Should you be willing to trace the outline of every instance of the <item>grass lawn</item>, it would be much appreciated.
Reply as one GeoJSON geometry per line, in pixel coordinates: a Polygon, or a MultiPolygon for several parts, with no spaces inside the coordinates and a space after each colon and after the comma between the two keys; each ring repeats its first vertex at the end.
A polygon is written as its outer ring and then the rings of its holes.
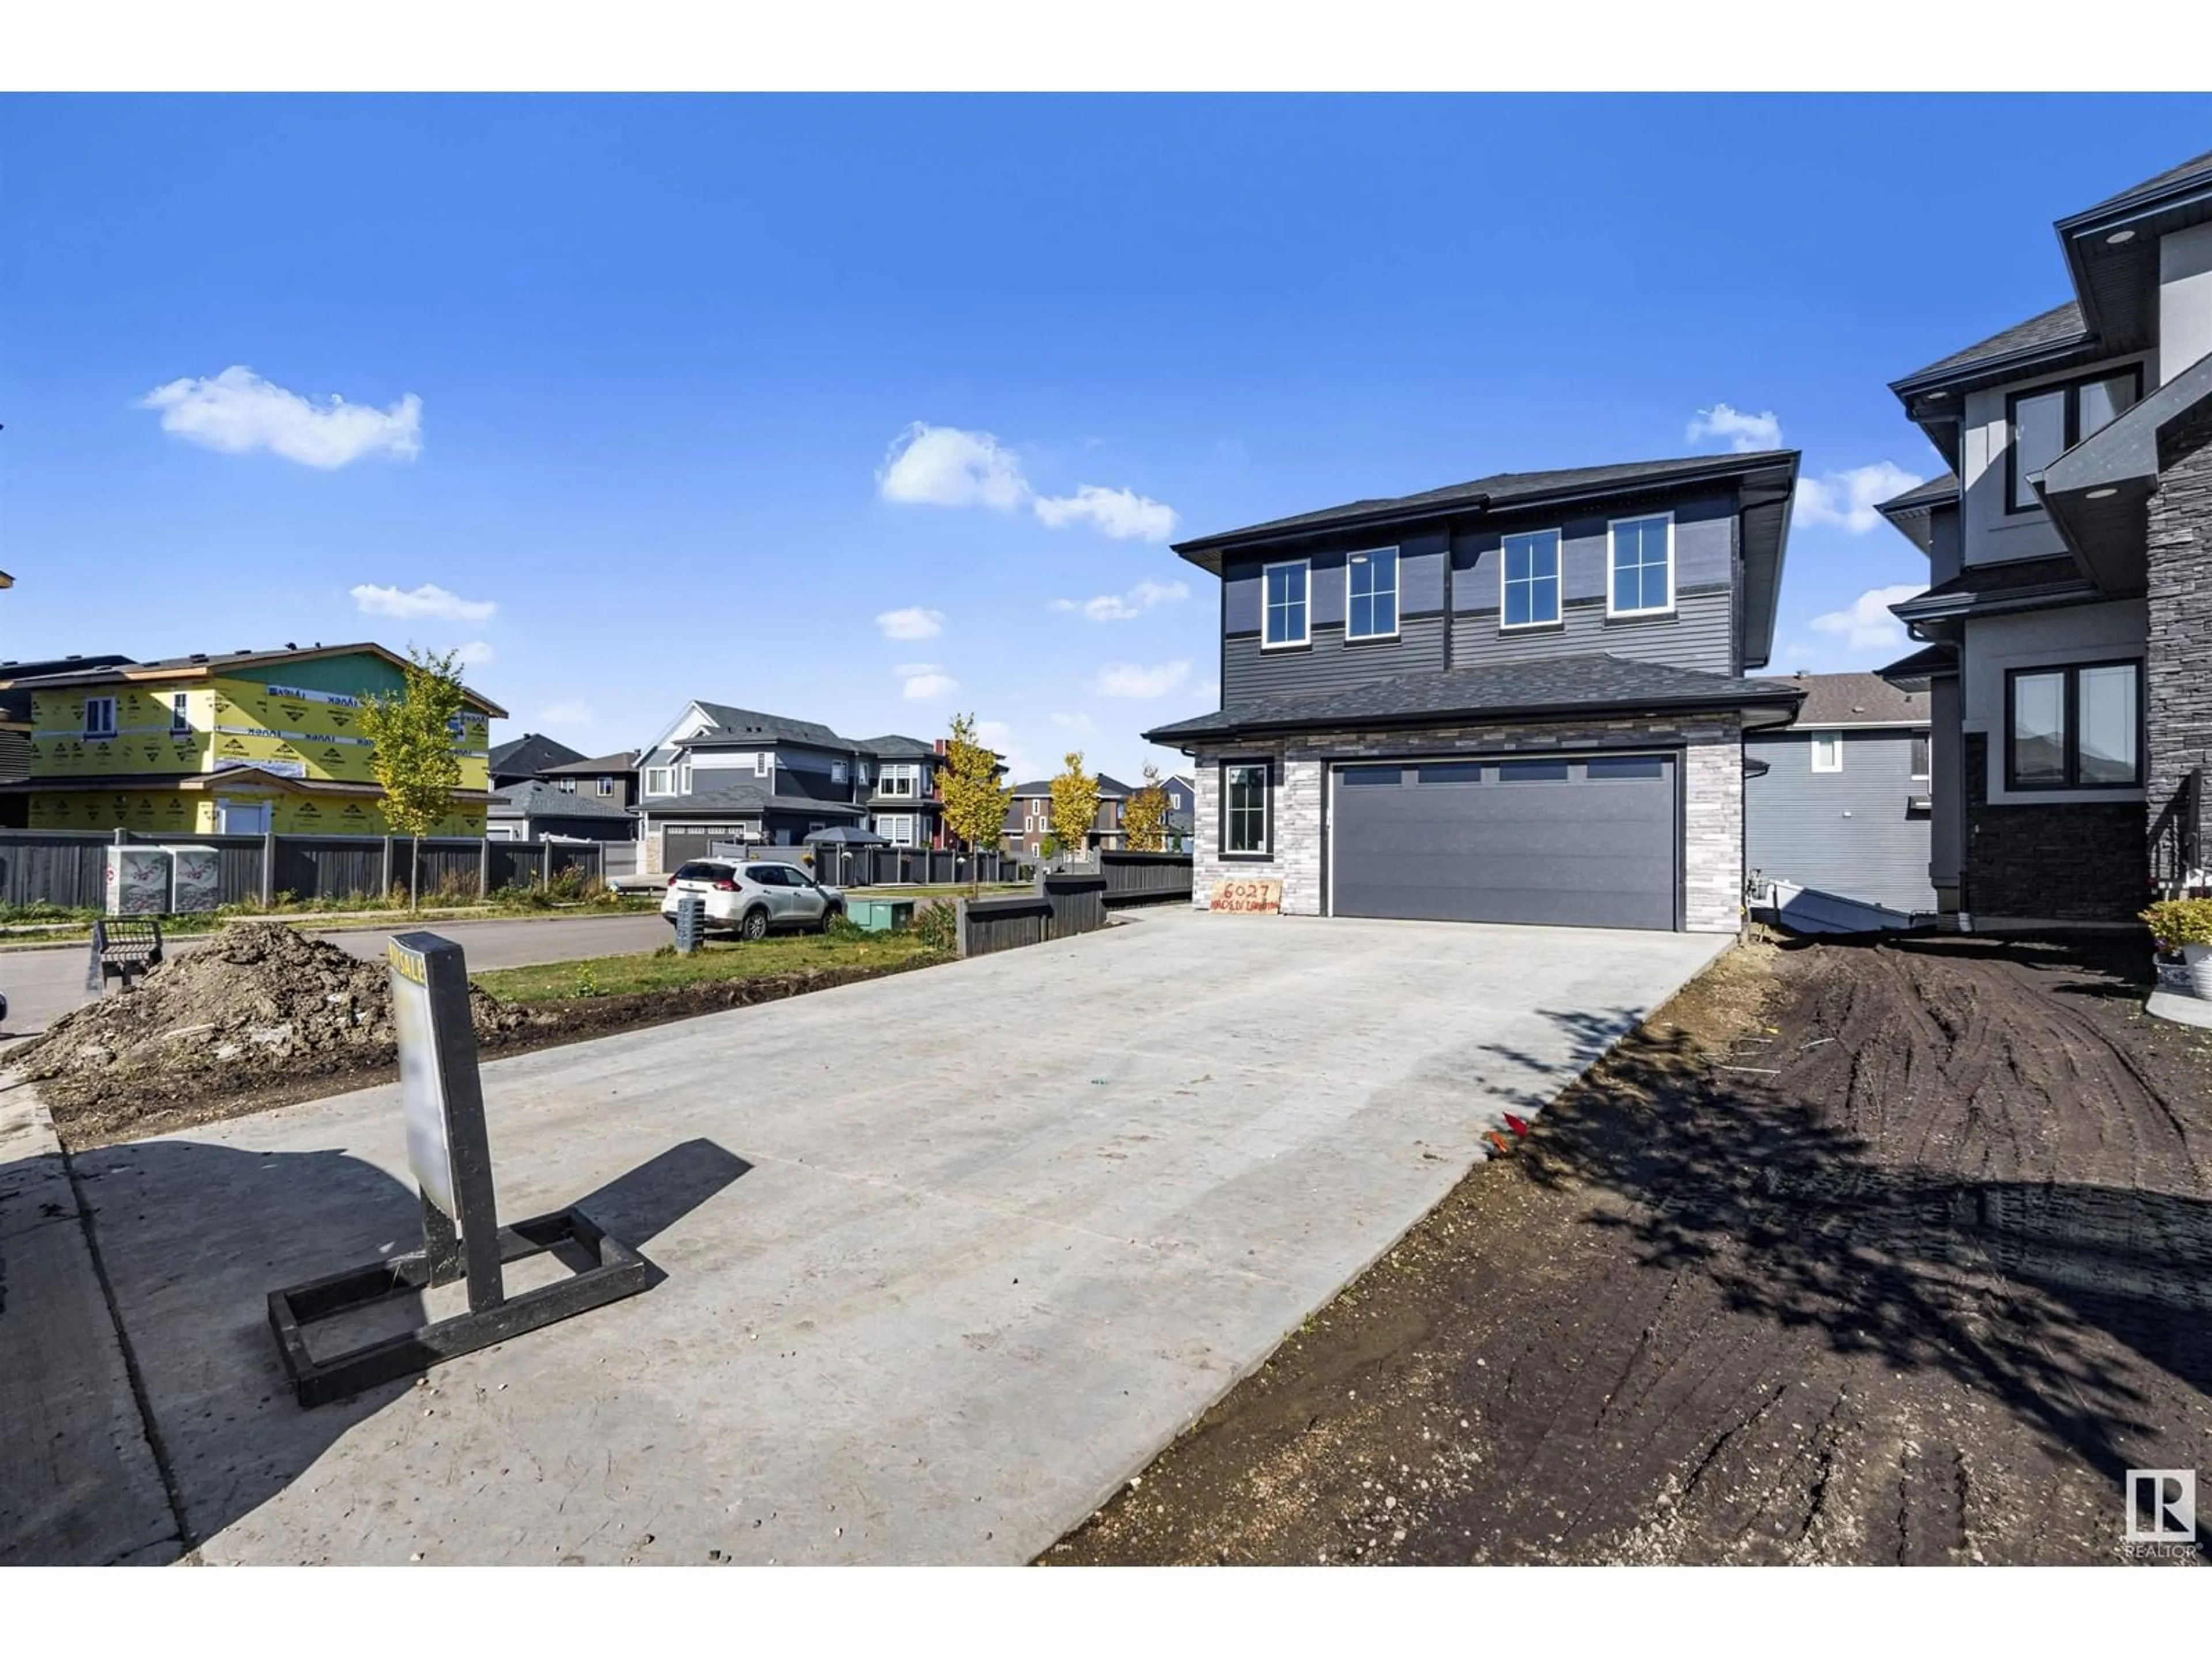
{"type": "Polygon", "coordinates": [[[903,933],[776,937],[752,942],[710,943],[692,957],[659,952],[599,957],[584,961],[485,970],[471,976],[483,989],[503,1000],[527,1002],[623,994],[708,982],[751,979],[812,969],[909,966],[937,957],[914,933],[903,933]]]}

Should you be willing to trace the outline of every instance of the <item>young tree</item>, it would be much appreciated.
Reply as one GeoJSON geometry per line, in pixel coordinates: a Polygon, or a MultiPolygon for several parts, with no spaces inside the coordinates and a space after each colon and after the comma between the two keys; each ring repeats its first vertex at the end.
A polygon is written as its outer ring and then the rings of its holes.
{"type": "Polygon", "coordinates": [[[1170,806],[1157,764],[1147,763],[1143,769],[1144,784],[1128,799],[1122,818],[1126,846],[1132,851],[1158,852],[1164,850],[1166,817],[1170,806]]]}
{"type": "Polygon", "coordinates": [[[999,782],[1000,759],[995,752],[978,740],[973,714],[957,714],[953,720],[939,779],[947,827],[968,846],[971,861],[970,897],[980,894],[980,854],[986,846],[999,846],[1005,830],[1012,791],[999,782]]]}
{"type": "Polygon", "coordinates": [[[419,907],[419,842],[450,813],[461,776],[453,725],[465,704],[457,653],[435,653],[410,647],[401,692],[368,695],[362,699],[361,732],[372,742],[371,770],[386,793],[382,807],[388,825],[410,836],[410,907],[419,907]]]}
{"type": "Polygon", "coordinates": [[[1096,823],[1099,804],[1099,792],[1097,776],[1085,771],[1081,751],[1072,751],[1064,756],[1064,770],[1051,781],[1051,822],[1054,836],[1060,848],[1079,860],[1083,856],[1096,823]]]}

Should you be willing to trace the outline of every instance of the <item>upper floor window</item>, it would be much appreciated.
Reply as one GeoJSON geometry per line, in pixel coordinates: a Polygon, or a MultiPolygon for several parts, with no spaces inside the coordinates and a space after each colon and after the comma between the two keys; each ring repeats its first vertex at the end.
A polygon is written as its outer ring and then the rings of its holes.
{"type": "Polygon", "coordinates": [[[1503,627],[1514,628],[1556,623],[1561,620],[1560,535],[1557,530],[1509,535],[1503,541],[1501,568],[1501,619],[1503,627]]]}
{"type": "Polygon", "coordinates": [[[2007,399],[2008,509],[2015,514],[2040,507],[2032,480],[2059,456],[2097,431],[2136,403],[2140,396],[2140,369],[2133,368],[2083,381],[2014,394],[2007,399]]]}
{"type": "Polygon", "coordinates": [[[1310,572],[1308,562],[1303,560],[1264,567],[1265,622],[1263,647],[1303,646],[1309,642],[1308,597],[1310,572]]]}
{"type": "Polygon", "coordinates": [[[1398,631],[1398,552],[1395,548],[1350,555],[1347,562],[1347,605],[1346,638],[1358,640],[1395,636],[1398,631]]]}
{"type": "Polygon", "coordinates": [[[1670,514],[1613,522],[1611,528],[1608,614],[1613,616],[1650,614],[1671,611],[1674,604],[1674,580],[1671,558],[1673,521],[1670,514]]]}
{"type": "Polygon", "coordinates": [[[672,793],[672,769],[665,767],[647,768],[644,774],[642,793],[649,796],[665,796],[672,793]]]}
{"type": "Polygon", "coordinates": [[[573,794],[576,793],[577,786],[576,780],[572,776],[562,776],[558,780],[556,787],[560,792],[573,794]]]}
{"type": "Polygon", "coordinates": [[[764,778],[772,775],[775,761],[773,750],[761,750],[753,755],[754,768],[757,778],[764,778]]]}
{"type": "Polygon", "coordinates": [[[1839,774],[1843,769],[1843,737],[1840,732],[1814,732],[1811,737],[1811,770],[1815,773],[1839,774]]]}
{"type": "Polygon", "coordinates": [[[1925,732],[1912,734],[1910,739],[1909,778],[1916,781],[1926,781],[1930,776],[1930,736],[1925,732]]]}
{"type": "Polygon", "coordinates": [[[611,796],[616,793],[615,780],[611,776],[602,776],[597,779],[597,793],[601,797],[611,796]]]}
{"type": "Polygon", "coordinates": [[[895,764],[887,763],[880,768],[877,793],[885,797],[916,797],[920,792],[920,768],[917,763],[895,764]]]}
{"type": "Polygon", "coordinates": [[[2142,782],[2141,663],[2130,661],[2012,670],[2006,675],[2006,783],[2014,790],[2139,787],[2142,782]]]}
{"type": "Polygon", "coordinates": [[[831,763],[831,778],[833,782],[842,784],[847,782],[848,774],[847,763],[841,760],[836,760],[831,763]]]}
{"type": "Polygon", "coordinates": [[[172,736],[189,735],[191,728],[188,694],[179,692],[172,695],[170,731],[172,736]]]}
{"type": "Polygon", "coordinates": [[[84,706],[84,736],[88,738],[112,738],[117,733],[117,700],[112,696],[87,698],[84,706]]]}

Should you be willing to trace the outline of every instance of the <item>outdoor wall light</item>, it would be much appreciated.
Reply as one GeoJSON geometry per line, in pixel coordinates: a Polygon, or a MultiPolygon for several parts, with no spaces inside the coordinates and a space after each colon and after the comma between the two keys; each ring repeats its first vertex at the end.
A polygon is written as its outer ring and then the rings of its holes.
{"type": "Polygon", "coordinates": [[[2086,500],[2102,500],[2116,495],[2118,491],[2116,487],[2106,486],[2095,489],[2087,492],[2086,500]]]}
{"type": "Polygon", "coordinates": [[[2120,229],[2111,234],[2106,240],[2109,246],[2122,246],[2135,239],[2136,233],[2134,229],[2120,229]]]}

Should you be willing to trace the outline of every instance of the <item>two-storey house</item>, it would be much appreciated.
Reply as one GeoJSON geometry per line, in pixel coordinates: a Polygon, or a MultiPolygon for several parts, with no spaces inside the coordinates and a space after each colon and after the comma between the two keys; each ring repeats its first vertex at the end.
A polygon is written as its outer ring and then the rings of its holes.
{"type": "Polygon", "coordinates": [[[2205,882],[2203,771],[2212,756],[2212,155],[2205,155],[2056,223],[2075,297],[1892,384],[1906,412],[1951,466],[1949,474],[1885,503],[1884,514],[1929,557],[1930,587],[1893,609],[1926,647],[1883,672],[1896,684],[1929,690],[1933,755],[1930,878],[1943,910],[1969,913],[1976,923],[2127,921],[2155,893],[2205,882]]]}
{"type": "Polygon", "coordinates": [[[1197,902],[1224,877],[1279,879],[1284,909],[1295,914],[1736,931],[1743,908],[1743,732],[1788,721],[1803,693],[1790,683],[1744,678],[1768,660],[1798,456],[1772,452],[1494,476],[1413,495],[1353,502],[1180,544],[1181,556],[1219,580],[1221,708],[1146,734],[1195,757],[1197,902]]]}
{"type": "MultiPolygon", "coordinates": [[[[197,655],[146,662],[110,659],[14,677],[0,683],[0,693],[28,696],[30,740],[26,775],[0,790],[26,798],[25,819],[31,829],[99,830],[122,828],[150,834],[387,834],[383,792],[369,768],[372,744],[359,730],[362,698],[402,692],[405,659],[376,643],[358,644],[197,655]]],[[[505,710],[471,690],[452,732],[462,775],[453,812],[435,834],[482,836],[489,793],[489,722],[505,710]]]]}
{"type": "Polygon", "coordinates": [[[854,741],[821,723],[696,701],[637,760],[639,833],[647,872],[670,871],[688,858],[708,856],[715,843],[736,841],[796,848],[827,830],[842,827],[866,830],[893,846],[941,848],[948,844],[938,778],[944,744],[895,734],[854,741]]]}
{"type": "MultiPolygon", "coordinates": [[[[1032,860],[1042,856],[1044,842],[1056,839],[1053,827],[1051,779],[1018,783],[1012,791],[1001,848],[1009,854],[1032,860]]],[[[1086,848],[1119,848],[1122,843],[1122,821],[1133,789],[1109,775],[1096,774],[1099,805],[1086,841],[1086,848]]]]}

